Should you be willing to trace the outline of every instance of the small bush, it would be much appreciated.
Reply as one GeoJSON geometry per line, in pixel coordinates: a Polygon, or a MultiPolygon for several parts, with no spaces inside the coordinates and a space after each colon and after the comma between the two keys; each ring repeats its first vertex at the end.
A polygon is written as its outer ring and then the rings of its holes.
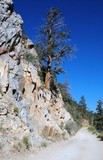
{"type": "Polygon", "coordinates": [[[94,134],[96,134],[98,139],[99,137],[102,142],[103,140],[103,132],[98,132],[100,131],[96,130],[94,126],[91,126],[87,129],[94,134]]]}
{"type": "Polygon", "coordinates": [[[27,53],[24,54],[24,59],[29,62],[34,63],[37,61],[37,58],[31,54],[27,53]]]}
{"type": "Polygon", "coordinates": [[[14,109],[14,112],[17,116],[19,114],[19,110],[16,106],[14,109]]]}
{"type": "Polygon", "coordinates": [[[23,137],[23,142],[28,150],[30,147],[29,138],[26,136],[23,137]]]}
{"type": "Polygon", "coordinates": [[[39,76],[42,83],[45,81],[45,78],[42,71],[38,71],[38,76],[39,76]]]}
{"type": "Polygon", "coordinates": [[[89,125],[88,130],[94,134],[98,133],[97,132],[94,126],[90,126],[89,125]]]}
{"type": "Polygon", "coordinates": [[[97,134],[97,138],[100,138],[101,141],[103,141],[103,132],[100,133],[99,131],[97,134]]]}

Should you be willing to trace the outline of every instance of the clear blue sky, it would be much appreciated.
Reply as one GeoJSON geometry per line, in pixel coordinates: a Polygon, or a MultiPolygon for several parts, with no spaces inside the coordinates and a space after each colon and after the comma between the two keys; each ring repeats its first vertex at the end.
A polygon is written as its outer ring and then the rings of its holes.
{"type": "Polygon", "coordinates": [[[103,0],[14,0],[14,4],[16,12],[17,12],[23,17],[24,23],[24,28],[25,32],[28,36],[30,38],[35,41],[38,31],[38,27],[42,24],[45,14],[50,7],[56,7],[60,8],[65,18],[65,21],[72,33],[71,34],[71,42],[75,47],[76,45],[77,51],[74,53],[76,54],[76,58],[71,61],[69,60],[64,64],[64,68],[68,74],[59,76],[59,80],[62,81],[66,78],[70,84],[71,88],[71,93],[74,98],[78,101],[79,101],[81,96],[84,95],[86,99],[87,104],[90,109],[95,110],[97,103],[98,99],[99,99],[103,100],[103,0]]]}

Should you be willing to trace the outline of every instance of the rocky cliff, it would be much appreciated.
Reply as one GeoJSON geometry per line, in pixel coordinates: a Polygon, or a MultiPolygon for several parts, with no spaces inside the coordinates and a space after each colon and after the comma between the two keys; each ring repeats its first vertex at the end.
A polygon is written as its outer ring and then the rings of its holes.
{"type": "Polygon", "coordinates": [[[65,110],[63,106],[64,104],[62,100],[61,94],[59,93],[55,96],[48,90],[44,86],[41,82],[39,75],[38,77],[39,63],[36,52],[34,46],[31,40],[27,39],[23,34],[22,25],[23,21],[20,15],[16,14],[13,10],[13,4],[12,0],[0,0],[0,150],[4,151],[8,151],[12,149],[21,150],[23,148],[31,146],[31,148],[43,145],[51,140],[58,140],[69,137],[69,135],[65,129],[65,124],[73,122],[71,115],[65,110]]]}

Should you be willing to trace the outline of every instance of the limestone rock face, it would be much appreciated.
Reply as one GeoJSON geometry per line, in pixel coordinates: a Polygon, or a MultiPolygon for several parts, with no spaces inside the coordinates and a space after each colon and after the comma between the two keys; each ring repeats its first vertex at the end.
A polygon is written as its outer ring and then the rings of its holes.
{"type": "Polygon", "coordinates": [[[19,150],[21,145],[27,145],[23,143],[23,139],[26,135],[32,147],[36,146],[40,146],[43,142],[51,139],[57,140],[70,137],[64,128],[66,123],[73,120],[68,112],[64,109],[61,94],[59,93],[55,96],[48,90],[42,84],[38,75],[38,70],[40,70],[39,63],[36,52],[33,45],[32,41],[27,38],[23,35],[22,28],[23,21],[20,15],[16,14],[13,10],[13,4],[12,0],[0,0],[0,148],[4,151],[11,150],[9,149],[15,148],[19,150]],[[32,62],[32,58],[37,59],[32,62]],[[28,59],[28,54],[30,55],[28,59]]]}

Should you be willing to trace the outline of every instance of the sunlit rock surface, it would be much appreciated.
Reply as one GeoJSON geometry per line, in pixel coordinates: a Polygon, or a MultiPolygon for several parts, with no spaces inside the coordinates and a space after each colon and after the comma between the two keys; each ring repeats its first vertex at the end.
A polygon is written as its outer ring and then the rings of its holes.
{"type": "Polygon", "coordinates": [[[32,41],[27,38],[23,34],[22,27],[23,21],[20,15],[16,14],[13,10],[13,4],[12,0],[0,0],[0,150],[6,152],[10,150],[15,149],[19,151],[26,148],[25,144],[23,143],[23,139],[25,136],[28,138],[31,148],[35,147],[39,147],[45,142],[52,140],[57,140],[64,139],[69,137],[69,135],[65,129],[65,124],[70,121],[74,122],[71,116],[64,108],[62,98],[60,92],[55,96],[49,90],[45,89],[45,87],[41,82],[40,78],[38,75],[38,70],[40,70],[39,62],[37,56],[37,54],[34,48],[32,41]],[[29,54],[36,59],[34,62],[28,60],[27,55],[29,54]]]}

